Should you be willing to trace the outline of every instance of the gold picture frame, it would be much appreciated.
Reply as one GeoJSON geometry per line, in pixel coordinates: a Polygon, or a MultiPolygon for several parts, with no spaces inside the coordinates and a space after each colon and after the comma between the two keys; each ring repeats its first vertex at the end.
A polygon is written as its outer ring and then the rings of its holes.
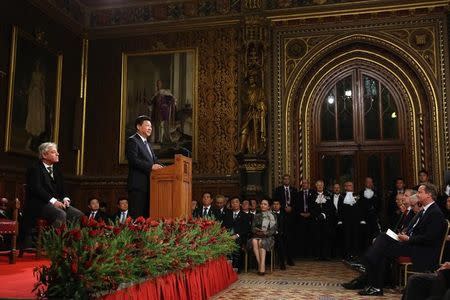
{"type": "Polygon", "coordinates": [[[7,106],[5,144],[5,151],[31,156],[36,156],[39,143],[51,141],[57,143],[59,134],[60,105],[63,55],[49,48],[41,33],[34,36],[21,30],[16,26],[12,27],[10,60],[8,100],[7,106]]]}
{"type": "Polygon", "coordinates": [[[120,164],[126,164],[125,147],[126,139],[137,131],[134,126],[134,119],[140,115],[148,115],[152,120],[153,131],[150,140],[154,151],[159,160],[168,163],[172,162],[175,154],[182,154],[196,160],[197,154],[197,136],[198,76],[198,48],[181,49],[149,52],[122,52],[121,102],[119,158],[120,164]]]}

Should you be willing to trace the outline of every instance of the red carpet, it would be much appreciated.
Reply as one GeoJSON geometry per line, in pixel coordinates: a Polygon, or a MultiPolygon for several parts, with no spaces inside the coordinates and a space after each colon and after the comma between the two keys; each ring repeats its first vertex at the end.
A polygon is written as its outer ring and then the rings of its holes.
{"type": "Polygon", "coordinates": [[[32,290],[37,279],[33,275],[33,269],[37,266],[44,265],[49,265],[49,261],[45,259],[37,260],[34,258],[34,254],[24,254],[24,258],[17,258],[16,264],[8,264],[8,256],[0,256],[0,299],[34,299],[36,298],[32,291],[32,290]]]}

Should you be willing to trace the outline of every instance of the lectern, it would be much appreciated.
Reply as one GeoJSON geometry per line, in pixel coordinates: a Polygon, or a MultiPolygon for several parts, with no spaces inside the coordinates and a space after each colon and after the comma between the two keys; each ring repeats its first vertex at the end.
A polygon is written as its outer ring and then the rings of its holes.
{"type": "Polygon", "coordinates": [[[191,216],[192,193],[192,159],[179,154],[175,155],[174,164],[151,172],[150,185],[150,217],[153,218],[170,217],[174,218],[181,217],[187,217],[191,216]]]}

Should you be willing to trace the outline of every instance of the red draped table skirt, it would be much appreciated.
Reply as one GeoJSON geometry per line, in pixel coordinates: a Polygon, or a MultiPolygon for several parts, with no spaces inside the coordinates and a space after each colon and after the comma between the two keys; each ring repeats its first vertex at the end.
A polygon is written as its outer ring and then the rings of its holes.
{"type": "Polygon", "coordinates": [[[162,299],[167,300],[171,299],[188,300],[198,300],[207,299],[223,290],[237,280],[237,275],[232,269],[226,258],[222,257],[205,263],[205,264],[188,269],[175,273],[173,273],[149,280],[115,292],[102,297],[103,300],[145,299],[162,299]]]}

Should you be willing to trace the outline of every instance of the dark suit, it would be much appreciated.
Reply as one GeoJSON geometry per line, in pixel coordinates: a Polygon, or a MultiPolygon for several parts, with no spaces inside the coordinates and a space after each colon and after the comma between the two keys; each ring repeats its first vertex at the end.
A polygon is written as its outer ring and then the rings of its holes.
{"type": "Polygon", "coordinates": [[[444,269],[437,273],[429,274],[415,274],[409,277],[405,292],[402,299],[407,300],[421,300],[425,299],[430,300],[446,300],[449,298],[444,298],[444,294],[446,295],[450,295],[449,291],[450,287],[450,269],[444,269]]]}
{"type": "MultiPolygon", "coordinates": [[[[117,221],[118,222],[120,221],[122,212],[120,211],[119,211],[112,217],[112,221],[115,222],[117,221]]],[[[135,219],[134,215],[131,214],[129,210],[128,210],[125,215],[125,219],[129,217],[134,220],[135,219]]]]}
{"type": "Polygon", "coordinates": [[[311,234],[313,220],[311,216],[307,217],[304,217],[299,214],[304,213],[310,213],[310,196],[315,192],[311,189],[306,190],[300,190],[297,195],[298,195],[296,200],[294,203],[294,209],[297,221],[297,236],[296,240],[299,251],[301,257],[308,257],[312,255],[313,244],[311,240],[312,235],[311,234]]]}
{"type": "Polygon", "coordinates": [[[339,206],[342,206],[343,198],[342,194],[337,194],[331,193],[331,200],[333,207],[334,213],[331,218],[330,224],[332,224],[330,233],[331,237],[330,238],[332,242],[332,247],[331,245],[332,253],[332,257],[343,257],[344,249],[344,236],[342,220],[342,215],[339,210],[339,206]],[[338,198],[336,205],[334,202],[334,198],[336,194],[338,198]]]}
{"type": "Polygon", "coordinates": [[[414,218],[415,214],[413,209],[408,210],[410,211],[405,211],[405,213],[401,214],[399,219],[396,225],[392,230],[398,233],[406,230],[412,219],[414,218]]]}
{"type": "Polygon", "coordinates": [[[287,231],[287,213],[281,209],[279,212],[272,212],[275,216],[277,224],[277,231],[275,235],[275,248],[277,252],[280,266],[281,267],[285,266],[286,257],[288,261],[292,261],[292,252],[287,249],[289,245],[287,231]]]}
{"type": "Polygon", "coordinates": [[[217,220],[219,221],[223,221],[225,216],[228,211],[228,209],[226,209],[225,207],[221,209],[217,209],[217,220]]]}
{"type": "Polygon", "coordinates": [[[437,269],[441,245],[445,229],[447,225],[443,215],[437,204],[433,202],[423,214],[418,214],[416,218],[411,221],[412,223],[418,220],[417,225],[413,228],[408,242],[398,242],[388,236],[384,233],[380,234],[364,256],[367,263],[367,273],[370,285],[379,288],[383,288],[383,277],[386,259],[402,256],[410,256],[412,260],[414,270],[420,272],[433,271],[437,269]]]}
{"type": "Polygon", "coordinates": [[[309,199],[310,206],[310,210],[313,220],[313,226],[312,231],[314,235],[315,249],[314,254],[320,259],[326,259],[330,257],[331,251],[330,247],[331,231],[334,226],[335,210],[331,194],[326,191],[323,192],[323,196],[326,201],[325,203],[317,203],[316,201],[319,196],[318,192],[314,191],[311,195],[309,199]]]}
{"type": "Polygon", "coordinates": [[[126,144],[126,155],[128,162],[129,169],[128,178],[129,209],[131,214],[135,216],[140,216],[149,217],[149,201],[150,179],[150,175],[153,164],[157,163],[158,160],[149,143],[148,144],[150,148],[150,152],[144,143],[140,135],[136,133],[128,138],[126,144]]]}
{"type": "Polygon", "coordinates": [[[286,187],[283,185],[276,188],[273,193],[273,199],[275,200],[279,200],[281,205],[281,209],[283,209],[283,211],[286,206],[290,206],[292,207],[297,197],[298,192],[296,188],[291,186],[288,187],[290,192],[286,193],[286,187]],[[288,199],[289,197],[290,195],[290,199],[288,199]]]}
{"type": "Polygon", "coordinates": [[[197,208],[196,208],[193,213],[193,217],[196,218],[213,218],[217,220],[218,220],[219,216],[219,211],[215,208],[212,206],[210,206],[206,216],[203,215],[204,209],[204,207],[202,206],[197,208]]]}
{"type": "Polygon", "coordinates": [[[234,214],[232,210],[227,210],[224,216],[222,225],[233,235],[238,234],[239,236],[235,241],[239,247],[232,254],[233,267],[236,268],[241,269],[242,265],[242,247],[246,244],[250,231],[250,223],[248,214],[241,211],[237,214],[236,218],[234,218],[234,214]]]}
{"type": "Polygon", "coordinates": [[[0,210],[0,219],[11,219],[9,212],[7,211],[0,210]]]}
{"type": "MultiPolygon", "coordinates": [[[[97,221],[104,220],[102,221],[107,222],[109,220],[109,216],[105,213],[99,210],[95,213],[94,220],[97,221]]],[[[90,218],[92,211],[88,211],[90,212],[86,212],[85,215],[89,218],[90,218]]]]}
{"type": "Polygon", "coordinates": [[[37,218],[44,218],[51,224],[56,227],[60,226],[68,219],[71,221],[77,221],[84,213],[71,206],[64,209],[57,208],[49,202],[53,197],[58,201],[62,202],[65,197],[68,197],[64,189],[64,181],[63,176],[57,165],[53,164],[53,179],[42,162],[38,162],[29,167],[26,174],[26,198],[24,208],[24,215],[23,226],[21,226],[21,247],[24,248],[31,246],[31,235],[37,218]]]}
{"type": "MultiPolygon", "coordinates": [[[[294,210],[295,208],[295,204],[298,198],[298,192],[295,187],[289,186],[289,191],[290,192],[286,193],[286,187],[283,185],[276,188],[273,193],[273,199],[280,201],[281,209],[283,212],[282,220],[284,224],[283,235],[283,242],[282,247],[288,261],[289,263],[294,257],[296,247],[297,233],[297,215],[294,210]],[[285,212],[287,207],[291,207],[291,212],[285,212]]],[[[284,261],[284,257],[279,257],[280,261],[284,261]]]]}
{"type": "MultiPolygon", "coordinates": [[[[64,181],[63,176],[58,167],[58,165],[53,165],[53,178],[52,178],[42,162],[40,161],[27,170],[26,179],[26,199],[24,211],[24,216],[27,221],[25,222],[33,222],[36,218],[41,217],[45,218],[50,223],[54,223],[56,226],[55,222],[64,222],[68,218],[73,220],[83,215],[83,213],[71,206],[64,210],[54,207],[49,201],[54,198],[62,202],[65,197],[68,197],[64,189],[64,181]]],[[[27,223],[32,226],[33,223],[27,223]]]]}

